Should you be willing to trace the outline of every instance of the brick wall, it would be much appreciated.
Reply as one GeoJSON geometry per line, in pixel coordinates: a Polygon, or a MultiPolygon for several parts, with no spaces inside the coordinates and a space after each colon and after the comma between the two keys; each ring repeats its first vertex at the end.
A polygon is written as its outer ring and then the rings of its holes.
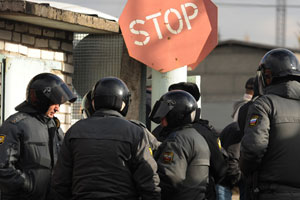
{"type": "MultiPolygon", "coordinates": [[[[52,72],[59,76],[71,87],[72,81],[72,75],[74,71],[73,62],[73,33],[66,31],[47,28],[24,23],[0,19],[0,54],[8,56],[21,56],[50,61],[56,61],[61,64],[55,67],[52,72]]],[[[71,105],[67,103],[62,105],[60,111],[57,115],[61,122],[61,128],[65,131],[71,126],[71,105]]]]}

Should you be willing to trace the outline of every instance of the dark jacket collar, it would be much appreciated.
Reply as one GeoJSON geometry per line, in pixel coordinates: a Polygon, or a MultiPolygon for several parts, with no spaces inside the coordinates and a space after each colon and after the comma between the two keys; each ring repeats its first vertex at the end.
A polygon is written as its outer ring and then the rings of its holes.
{"type": "Polygon", "coordinates": [[[35,113],[39,113],[33,106],[26,101],[23,102],[17,106],[15,108],[16,111],[27,113],[31,114],[35,113]]]}
{"type": "Polygon", "coordinates": [[[123,117],[123,115],[117,111],[109,109],[100,109],[96,111],[92,116],[92,117],[96,116],[94,117],[99,117],[99,116],[103,117],[108,116],[123,117]]]}
{"type": "Polygon", "coordinates": [[[296,81],[286,81],[288,82],[278,83],[280,84],[271,85],[266,88],[265,89],[265,94],[273,94],[286,98],[300,100],[300,83],[296,81]]]}
{"type": "Polygon", "coordinates": [[[36,117],[36,118],[45,123],[49,123],[47,122],[51,121],[51,118],[50,118],[46,116],[44,115],[46,114],[41,113],[38,111],[30,104],[26,101],[23,102],[16,107],[15,106],[15,110],[21,112],[29,114],[36,117]]]}

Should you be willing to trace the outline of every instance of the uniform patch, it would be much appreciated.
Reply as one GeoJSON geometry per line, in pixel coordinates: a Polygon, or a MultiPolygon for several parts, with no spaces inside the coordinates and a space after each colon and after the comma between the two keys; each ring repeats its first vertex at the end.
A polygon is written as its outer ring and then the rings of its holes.
{"type": "Polygon", "coordinates": [[[153,154],[153,152],[151,148],[149,146],[149,151],[152,156],[153,154]]]}
{"type": "Polygon", "coordinates": [[[0,145],[4,143],[5,139],[6,136],[4,135],[0,135],[0,145]]]}
{"type": "Polygon", "coordinates": [[[221,142],[220,138],[217,138],[217,140],[218,146],[221,151],[222,148],[221,142]]]}
{"type": "Polygon", "coordinates": [[[250,120],[249,125],[252,126],[256,126],[258,122],[259,116],[257,115],[253,115],[250,120]]]}
{"type": "Polygon", "coordinates": [[[173,159],[174,153],[172,152],[165,152],[163,155],[163,159],[164,163],[171,163],[173,159]]]}

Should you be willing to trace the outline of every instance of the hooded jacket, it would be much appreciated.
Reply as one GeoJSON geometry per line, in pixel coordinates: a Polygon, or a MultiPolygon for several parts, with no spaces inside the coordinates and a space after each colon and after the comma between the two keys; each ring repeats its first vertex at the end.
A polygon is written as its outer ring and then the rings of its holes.
{"type": "Polygon", "coordinates": [[[63,138],[63,133],[59,126],[59,122],[57,118],[52,119],[40,114],[32,107],[26,101],[16,108],[18,112],[9,117],[2,125],[0,129],[0,178],[1,200],[46,200],[50,187],[50,182],[53,166],[57,159],[58,154],[63,138]]]}

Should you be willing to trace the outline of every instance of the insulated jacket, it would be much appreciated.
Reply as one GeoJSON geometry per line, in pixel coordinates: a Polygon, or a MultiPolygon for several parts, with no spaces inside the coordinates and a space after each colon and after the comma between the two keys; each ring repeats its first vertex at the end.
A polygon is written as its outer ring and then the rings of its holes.
{"type": "Polygon", "coordinates": [[[159,147],[158,151],[156,152],[155,159],[157,160],[158,168],[158,172],[161,180],[162,196],[162,200],[200,200],[204,199],[209,177],[210,153],[207,143],[203,137],[194,128],[188,127],[183,127],[175,129],[169,132],[168,136],[159,147]]]}
{"type": "Polygon", "coordinates": [[[300,176],[299,172],[300,158],[297,154],[300,150],[300,83],[295,80],[268,86],[264,92],[265,94],[257,99],[250,105],[245,126],[244,135],[241,145],[241,154],[240,163],[242,172],[247,176],[257,172],[257,184],[260,190],[260,194],[266,192],[279,193],[299,190],[297,193],[300,192],[300,176]],[[280,189],[282,185],[286,189],[280,189]]]}
{"type": "Polygon", "coordinates": [[[206,198],[209,200],[214,200],[216,197],[215,185],[224,179],[226,175],[226,172],[228,168],[227,158],[227,154],[224,149],[220,146],[218,135],[214,128],[211,126],[207,120],[199,119],[198,119],[192,125],[197,131],[199,133],[203,136],[207,143],[210,151],[210,156],[209,177],[209,183],[206,194],[206,198]]]}
{"type": "Polygon", "coordinates": [[[57,160],[58,154],[63,138],[63,133],[59,127],[59,123],[57,119],[51,119],[37,113],[29,104],[25,104],[17,113],[12,115],[4,122],[0,128],[0,180],[1,200],[46,200],[50,187],[50,182],[53,166],[57,160]]]}
{"type": "MultiPolygon", "coordinates": [[[[218,183],[225,177],[228,166],[227,161],[227,155],[226,153],[219,144],[218,134],[215,130],[209,123],[207,120],[198,119],[191,125],[206,141],[209,148],[210,154],[209,178],[209,183],[206,192],[206,198],[209,200],[214,200],[216,197],[215,184],[218,183]]],[[[160,125],[153,130],[153,134],[157,137],[159,141],[163,141],[168,137],[168,133],[173,131],[167,128],[164,128],[160,125]]]]}
{"type": "Polygon", "coordinates": [[[159,178],[157,172],[157,166],[155,160],[151,154],[152,150],[149,145],[148,140],[142,128],[136,124],[127,120],[117,111],[104,109],[100,109],[87,119],[81,120],[74,124],[68,131],[65,136],[60,155],[54,172],[52,186],[56,199],[70,199],[74,200],[89,199],[139,200],[160,200],[159,178]]]}

